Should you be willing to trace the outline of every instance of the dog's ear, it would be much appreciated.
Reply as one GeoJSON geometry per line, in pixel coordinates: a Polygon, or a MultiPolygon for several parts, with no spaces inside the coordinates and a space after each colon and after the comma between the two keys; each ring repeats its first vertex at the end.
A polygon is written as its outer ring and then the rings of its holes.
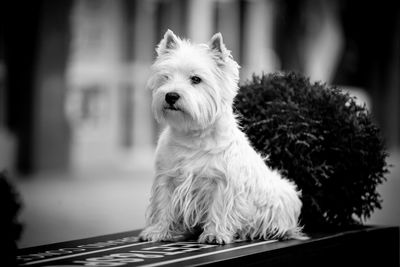
{"type": "Polygon", "coordinates": [[[158,56],[169,52],[167,51],[169,51],[178,47],[180,40],[169,28],[164,35],[163,39],[160,42],[156,49],[158,56]]]}
{"type": "Polygon", "coordinates": [[[229,57],[229,52],[226,48],[224,43],[223,42],[222,34],[220,33],[216,33],[210,40],[208,44],[208,45],[213,52],[222,60],[224,60],[228,55],[229,57]]]}

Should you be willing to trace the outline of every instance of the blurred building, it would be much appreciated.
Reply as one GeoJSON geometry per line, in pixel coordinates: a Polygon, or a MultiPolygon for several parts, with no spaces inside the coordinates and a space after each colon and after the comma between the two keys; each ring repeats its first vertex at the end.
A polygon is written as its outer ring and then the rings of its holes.
{"type": "Polygon", "coordinates": [[[150,111],[150,94],[145,88],[149,67],[155,56],[154,49],[168,27],[179,35],[197,42],[206,42],[214,32],[222,32],[226,44],[242,67],[241,74],[242,82],[254,73],[269,72],[280,70],[294,70],[303,72],[313,79],[355,89],[371,106],[384,130],[390,145],[399,145],[399,81],[398,77],[399,69],[399,28],[398,9],[366,2],[363,13],[355,12],[358,7],[343,1],[300,1],[210,0],[155,0],[149,1],[109,0],[63,0],[58,5],[46,0],[33,4],[29,14],[15,6],[10,10],[22,13],[20,19],[28,22],[19,29],[9,27],[18,21],[7,15],[0,69],[1,79],[1,144],[10,156],[2,160],[3,164],[16,164],[17,169],[27,173],[37,170],[62,170],[100,167],[119,168],[142,163],[152,152],[158,131],[150,111]],[[381,18],[370,23],[369,13],[381,18]],[[23,37],[18,32],[26,32],[23,37]]]}

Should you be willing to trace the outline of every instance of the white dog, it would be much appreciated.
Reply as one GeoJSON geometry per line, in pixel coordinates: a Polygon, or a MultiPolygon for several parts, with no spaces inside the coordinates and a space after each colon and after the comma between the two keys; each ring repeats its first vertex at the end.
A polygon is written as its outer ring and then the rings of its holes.
{"type": "Polygon", "coordinates": [[[298,220],[302,204],[295,185],[267,166],[259,154],[251,147],[245,134],[241,131],[232,108],[233,101],[238,89],[239,67],[226,48],[220,33],[214,35],[208,44],[193,44],[176,36],[169,29],[157,48],[158,56],[152,68],[153,72],[148,85],[153,95],[152,108],[157,121],[167,124],[159,139],[156,154],[156,175],[152,190],[151,200],[146,214],[147,226],[140,234],[141,240],[158,241],[177,240],[178,236],[199,235],[198,242],[224,244],[246,239],[303,238],[298,220]]]}

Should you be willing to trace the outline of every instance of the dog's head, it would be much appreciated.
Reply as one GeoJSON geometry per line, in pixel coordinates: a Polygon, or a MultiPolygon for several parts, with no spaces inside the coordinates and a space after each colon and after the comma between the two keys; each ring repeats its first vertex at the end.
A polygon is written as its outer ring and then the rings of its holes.
{"type": "Polygon", "coordinates": [[[231,109],[233,100],[238,90],[239,66],[233,59],[224,44],[221,33],[215,34],[207,44],[193,44],[186,40],[182,40],[170,30],[168,30],[156,49],[158,57],[152,67],[153,73],[148,83],[148,88],[152,90],[153,97],[152,108],[157,121],[168,123],[172,127],[182,130],[202,130],[213,124],[227,109],[231,109]]]}

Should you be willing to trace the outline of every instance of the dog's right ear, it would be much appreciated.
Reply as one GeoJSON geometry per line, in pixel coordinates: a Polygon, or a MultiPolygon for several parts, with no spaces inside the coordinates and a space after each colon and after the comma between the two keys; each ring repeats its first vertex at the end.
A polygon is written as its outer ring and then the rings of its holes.
{"type": "Polygon", "coordinates": [[[164,37],[159,44],[156,49],[158,56],[162,55],[173,49],[177,48],[179,44],[180,40],[169,28],[164,35],[164,37]]]}

